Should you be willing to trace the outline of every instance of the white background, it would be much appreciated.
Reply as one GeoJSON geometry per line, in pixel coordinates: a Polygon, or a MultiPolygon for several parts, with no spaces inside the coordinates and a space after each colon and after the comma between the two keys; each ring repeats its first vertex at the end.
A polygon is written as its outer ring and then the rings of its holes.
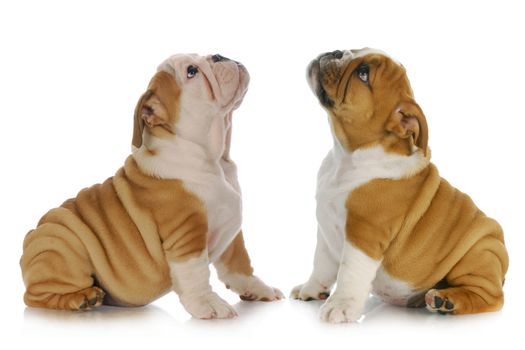
{"type": "Polygon", "coordinates": [[[0,342],[17,341],[16,349],[31,344],[44,348],[143,348],[148,345],[169,348],[228,348],[341,347],[359,349],[364,347],[435,348],[467,346],[471,348],[518,347],[509,342],[522,329],[522,305],[524,254],[523,158],[525,55],[523,40],[525,13],[515,1],[438,1],[296,1],[150,1],[74,1],[2,1],[0,5],[0,72],[1,150],[0,187],[1,331],[0,342]],[[332,143],[326,116],[307,87],[304,68],[318,53],[328,50],[368,47],[380,48],[405,64],[417,99],[428,119],[433,160],[445,178],[473,198],[481,209],[504,226],[511,263],[505,287],[507,304],[500,313],[458,317],[432,315],[423,310],[410,310],[389,306],[371,299],[362,323],[341,326],[323,325],[317,318],[318,303],[303,303],[287,300],[274,304],[241,302],[213,278],[214,289],[237,308],[238,319],[222,321],[193,321],[171,293],[147,307],[135,309],[105,309],[90,313],[73,313],[27,309],[21,300],[24,289],[18,264],[24,235],[48,209],[58,205],[84,187],[103,181],[120,167],[130,151],[133,108],[159,63],[168,56],[178,52],[219,53],[243,62],[252,74],[251,87],[242,106],[234,115],[232,155],[238,166],[244,201],[244,233],[256,274],[288,295],[293,286],[304,281],[310,273],[316,230],[314,193],[317,168],[332,143]]]}

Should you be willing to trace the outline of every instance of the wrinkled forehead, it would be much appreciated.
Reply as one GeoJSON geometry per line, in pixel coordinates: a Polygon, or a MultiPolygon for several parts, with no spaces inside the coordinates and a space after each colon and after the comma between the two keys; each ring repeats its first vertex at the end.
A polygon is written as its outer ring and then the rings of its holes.
{"type": "Polygon", "coordinates": [[[165,71],[173,74],[177,76],[182,73],[189,64],[201,64],[206,62],[206,56],[202,56],[197,54],[176,54],[171,56],[164,61],[158,66],[157,71],[165,71]]]}
{"type": "Polygon", "coordinates": [[[346,55],[348,53],[349,58],[352,60],[356,59],[360,59],[366,56],[377,55],[382,56],[386,59],[388,59],[400,66],[402,66],[401,63],[389,55],[385,52],[381,50],[372,48],[362,48],[364,49],[359,49],[347,51],[348,52],[344,54],[346,55]]]}

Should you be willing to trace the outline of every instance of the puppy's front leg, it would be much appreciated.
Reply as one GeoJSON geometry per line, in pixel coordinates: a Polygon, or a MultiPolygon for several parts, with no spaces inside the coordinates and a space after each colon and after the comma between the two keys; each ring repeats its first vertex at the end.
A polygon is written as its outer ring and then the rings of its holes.
{"type": "Polygon", "coordinates": [[[237,235],[218,261],[214,263],[220,280],[230,289],[239,295],[242,300],[249,301],[273,301],[283,299],[284,297],[280,290],[267,285],[257,277],[253,275],[253,271],[248,254],[245,247],[241,231],[237,235]]]}
{"type": "Polygon", "coordinates": [[[358,320],[362,314],[371,289],[372,282],[381,263],[381,260],[375,260],[371,258],[363,252],[355,247],[345,239],[342,256],[337,277],[337,286],[335,291],[327,300],[320,310],[320,318],[325,321],[336,323],[353,322],[358,320]]]}
{"type": "Polygon", "coordinates": [[[207,250],[204,250],[200,256],[193,257],[181,262],[170,262],[169,264],[171,277],[174,290],[178,293],[181,302],[187,311],[193,316],[201,319],[224,318],[231,318],[237,316],[235,310],[226,302],[213,292],[209,282],[210,274],[208,256],[207,250]]]}
{"type": "Polygon", "coordinates": [[[316,300],[320,299],[323,300],[328,298],[331,289],[336,280],[339,263],[332,255],[324,238],[319,227],[317,237],[317,243],[314,258],[313,270],[310,277],[306,283],[296,286],[291,293],[291,298],[306,301],[316,300]]]}

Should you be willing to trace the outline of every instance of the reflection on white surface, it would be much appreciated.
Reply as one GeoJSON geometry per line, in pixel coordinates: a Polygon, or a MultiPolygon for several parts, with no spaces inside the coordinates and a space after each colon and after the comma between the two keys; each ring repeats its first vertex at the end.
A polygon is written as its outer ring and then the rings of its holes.
{"type": "Polygon", "coordinates": [[[137,322],[142,322],[150,320],[159,320],[173,322],[177,322],[173,317],[161,308],[154,305],[149,305],[144,307],[130,308],[124,308],[107,306],[103,306],[93,311],[77,312],[26,307],[24,311],[24,326],[33,326],[31,325],[39,326],[43,322],[50,324],[61,325],[71,324],[72,325],[96,325],[102,323],[110,324],[123,322],[130,324],[137,322]]]}
{"type": "Polygon", "coordinates": [[[424,348],[440,348],[446,343],[453,342],[457,345],[474,343],[482,345],[499,344],[502,336],[509,336],[515,331],[509,325],[503,312],[454,317],[433,314],[423,309],[410,309],[388,305],[371,296],[366,308],[365,315],[357,324],[332,325],[320,322],[317,315],[322,301],[305,302],[290,300],[271,303],[238,301],[234,306],[240,316],[230,320],[199,320],[190,318],[181,307],[175,306],[176,298],[168,299],[164,306],[152,305],[139,308],[117,308],[104,306],[92,312],[72,312],[25,308],[23,315],[22,337],[27,341],[38,343],[53,338],[53,344],[64,344],[67,348],[68,340],[84,338],[89,335],[95,336],[91,341],[117,344],[121,342],[137,346],[143,342],[159,344],[169,344],[171,340],[184,344],[196,342],[204,346],[227,342],[231,346],[239,347],[262,348],[270,344],[336,345],[346,341],[356,345],[374,344],[378,346],[407,343],[407,347],[417,346],[417,342],[431,340],[424,348]]]}
{"type": "Polygon", "coordinates": [[[0,349],[164,350],[169,349],[362,350],[419,349],[504,350],[525,347],[520,342],[523,331],[523,303],[525,256],[521,251],[525,245],[523,214],[525,191],[523,184],[523,82],[525,78],[525,46],[520,44],[525,27],[520,3],[442,1],[436,2],[374,1],[372,6],[362,1],[263,1],[259,2],[203,1],[178,1],[118,2],[91,0],[88,7],[83,1],[0,1],[0,39],[2,50],[0,69],[0,95],[3,99],[2,160],[0,202],[2,233],[0,256],[2,278],[0,320],[0,349]],[[133,108],[160,60],[177,52],[221,53],[241,60],[249,68],[253,81],[243,105],[236,113],[232,157],[238,163],[243,194],[243,231],[256,274],[285,293],[309,276],[315,244],[315,179],[321,161],[332,144],[326,115],[308,88],[304,75],[307,63],[320,52],[340,48],[357,48],[365,46],[379,47],[400,59],[407,68],[414,91],[429,120],[433,159],[443,177],[472,197],[482,210],[502,223],[511,261],[505,289],[505,306],[501,312],[453,317],[432,314],[423,309],[404,309],[370,299],[363,319],[357,324],[328,325],[317,320],[321,302],[282,301],[275,303],[244,303],[222,286],[213,289],[236,308],[239,316],[232,320],[201,321],[190,318],[172,292],[147,307],[128,309],[104,307],[93,312],[76,313],[26,308],[21,299],[24,291],[19,264],[24,235],[48,209],[81,190],[114,174],[129,153],[133,108]]]}

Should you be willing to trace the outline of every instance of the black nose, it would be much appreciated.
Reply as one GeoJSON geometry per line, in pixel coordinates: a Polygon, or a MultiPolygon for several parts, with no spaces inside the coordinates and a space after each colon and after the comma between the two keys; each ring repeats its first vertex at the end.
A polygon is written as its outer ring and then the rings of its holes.
{"type": "Polygon", "coordinates": [[[343,55],[343,52],[339,50],[336,50],[330,53],[333,57],[337,59],[341,59],[343,55]]]}
{"type": "Polygon", "coordinates": [[[229,59],[218,54],[216,54],[212,56],[212,60],[214,63],[222,61],[226,61],[229,60],[229,59]]]}

